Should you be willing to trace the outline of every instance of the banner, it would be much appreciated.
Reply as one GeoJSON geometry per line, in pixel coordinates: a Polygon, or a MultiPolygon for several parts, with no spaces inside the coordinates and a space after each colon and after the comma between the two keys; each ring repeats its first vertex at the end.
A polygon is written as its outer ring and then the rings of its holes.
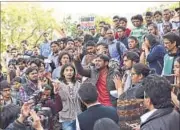
{"type": "Polygon", "coordinates": [[[80,24],[82,29],[84,30],[88,30],[94,28],[95,28],[95,17],[93,16],[89,16],[91,17],[81,17],[80,20],[80,24]]]}

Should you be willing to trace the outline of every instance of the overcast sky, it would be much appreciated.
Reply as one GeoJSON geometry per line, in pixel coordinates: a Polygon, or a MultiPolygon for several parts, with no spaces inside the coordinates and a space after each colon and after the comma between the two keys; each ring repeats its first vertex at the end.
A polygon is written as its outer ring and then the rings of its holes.
{"type": "MultiPolygon", "coordinates": [[[[146,11],[147,8],[150,7],[157,6],[163,3],[165,4],[172,3],[170,2],[40,2],[41,3],[37,2],[38,3],[45,9],[49,9],[53,8],[54,9],[54,13],[53,15],[57,20],[61,20],[60,19],[67,14],[71,14],[73,18],[74,19],[78,18],[78,17],[83,15],[84,16],[90,14],[95,14],[105,16],[111,16],[116,15],[125,16],[128,18],[129,18],[133,15],[137,14],[141,14],[146,11]]],[[[20,1],[22,0],[18,0],[20,1]]],[[[33,0],[35,1],[37,0],[33,0]]],[[[43,0],[45,1],[47,0],[43,0]]],[[[75,0],[71,0],[73,1],[75,0]]],[[[98,0],[100,1],[102,0],[98,0]]]]}
{"type": "Polygon", "coordinates": [[[55,16],[58,17],[60,13],[61,14],[70,14],[75,17],[82,15],[91,14],[93,13],[98,15],[107,16],[111,16],[115,14],[117,14],[121,16],[131,17],[132,15],[140,13],[141,14],[146,11],[147,8],[150,7],[157,6],[163,3],[167,4],[171,2],[43,2],[43,3],[41,2],[42,7],[45,8],[53,8],[55,12],[54,13],[55,16]]]}

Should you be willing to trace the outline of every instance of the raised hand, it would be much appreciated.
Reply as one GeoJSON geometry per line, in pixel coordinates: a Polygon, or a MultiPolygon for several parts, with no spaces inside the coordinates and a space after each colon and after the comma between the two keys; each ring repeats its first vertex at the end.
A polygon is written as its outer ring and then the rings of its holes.
{"type": "Polygon", "coordinates": [[[58,94],[60,87],[60,81],[56,80],[54,82],[53,80],[53,84],[52,82],[54,89],[54,94],[58,94]]]}
{"type": "Polygon", "coordinates": [[[113,81],[117,90],[121,88],[122,88],[122,81],[118,75],[116,75],[113,77],[113,81]]]}
{"type": "Polygon", "coordinates": [[[33,125],[32,123],[33,128],[35,128],[37,130],[43,130],[43,128],[41,124],[40,118],[34,110],[32,110],[31,109],[30,114],[33,119],[33,125]]]}

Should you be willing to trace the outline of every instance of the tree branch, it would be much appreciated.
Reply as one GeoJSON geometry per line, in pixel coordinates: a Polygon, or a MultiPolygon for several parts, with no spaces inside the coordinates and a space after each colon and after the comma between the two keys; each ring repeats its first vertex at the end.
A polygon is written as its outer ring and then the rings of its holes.
{"type": "Polygon", "coordinates": [[[14,43],[13,35],[14,37],[14,30],[18,27],[14,27],[11,31],[11,42],[14,43]]]}
{"type": "Polygon", "coordinates": [[[27,40],[33,36],[35,31],[37,28],[38,27],[36,27],[32,30],[31,35],[24,39],[25,40],[27,40]]]}
{"type": "Polygon", "coordinates": [[[38,42],[46,31],[50,28],[52,27],[47,27],[49,28],[45,29],[45,31],[41,34],[37,40],[36,40],[35,44],[36,46],[38,42]]]}

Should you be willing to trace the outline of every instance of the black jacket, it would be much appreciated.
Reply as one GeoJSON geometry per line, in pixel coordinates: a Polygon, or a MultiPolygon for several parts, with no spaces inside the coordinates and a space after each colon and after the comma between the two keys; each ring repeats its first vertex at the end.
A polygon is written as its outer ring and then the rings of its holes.
{"type": "Polygon", "coordinates": [[[100,104],[94,106],[92,106],[85,111],[79,115],[78,116],[79,125],[81,130],[93,130],[94,125],[97,120],[103,118],[109,118],[113,120],[114,122],[118,123],[119,119],[115,108],[113,107],[104,106],[100,104]]]}
{"type": "Polygon", "coordinates": [[[180,114],[176,111],[172,109],[174,108],[165,108],[163,109],[159,109],[152,114],[145,122],[141,124],[141,130],[180,130],[180,114]]]}

